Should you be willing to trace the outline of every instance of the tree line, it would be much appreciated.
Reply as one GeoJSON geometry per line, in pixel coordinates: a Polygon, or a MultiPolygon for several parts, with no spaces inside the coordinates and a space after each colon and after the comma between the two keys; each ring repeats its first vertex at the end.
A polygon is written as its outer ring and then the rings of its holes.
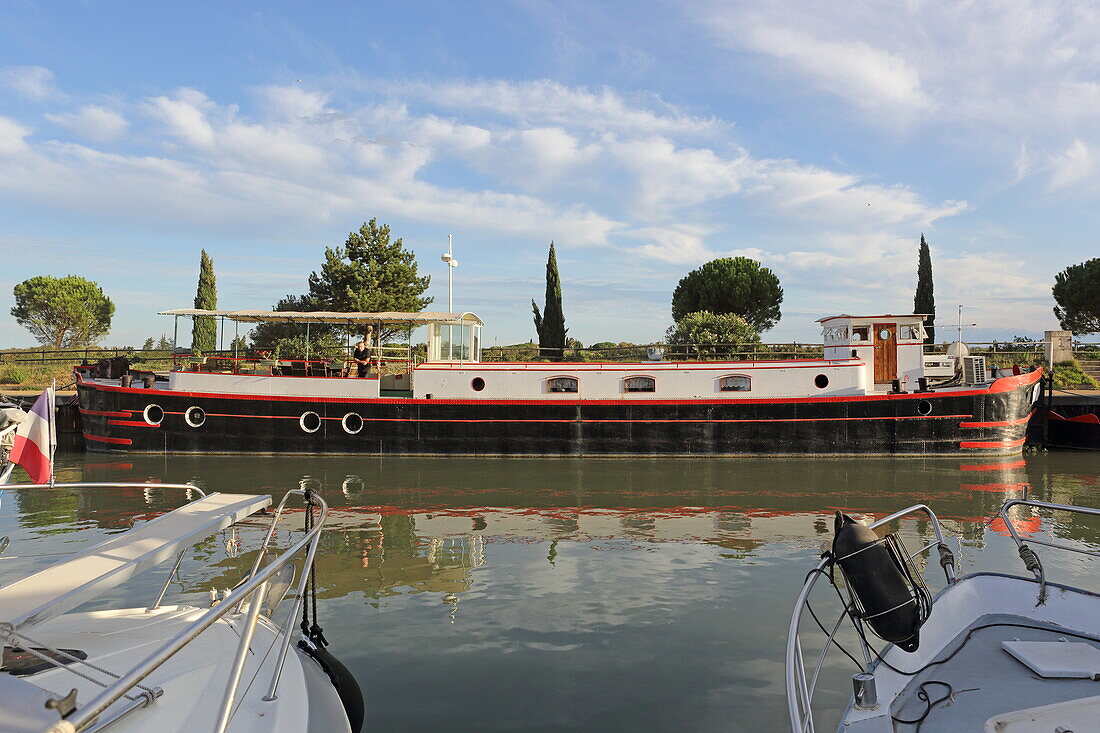
{"type": "MultiPolygon", "coordinates": [[[[348,235],[342,246],[326,247],[320,267],[306,278],[304,292],[281,297],[272,307],[275,311],[420,312],[434,301],[426,294],[431,277],[419,274],[415,255],[385,226],[373,218],[348,235]]],[[[672,324],[665,333],[666,343],[735,346],[759,343],[761,335],[779,323],[784,293],[777,274],[757,261],[746,257],[724,257],[706,263],[680,278],[671,298],[672,324]]],[[[57,349],[90,347],[109,332],[116,306],[97,283],[75,275],[62,277],[36,276],[15,285],[12,315],[41,344],[57,349]]],[[[1100,333],[1100,257],[1067,267],[1056,275],[1053,288],[1054,312],[1062,328],[1080,335],[1100,333]]],[[[545,271],[545,293],[542,308],[532,298],[531,305],[539,349],[545,358],[559,358],[566,348],[574,346],[566,328],[562,288],[555,246],[551,241],[545,271]]],[[[934,342],[936,311],[930,248],[922,233],[918,247],[914,313],[926,314],[926,342],[934,342]]],[[[297,355],[305,349],[300,325],[265,323],[257,325],[250,334],[253,344],[297,355]]],[[[202,249],[195,303],[197,309],[214,310],[218,307],[214,260],[202,249]]],[[[350,335],[347,327],[319,324],[311,327],[310,338],[314,354],[342,349],[342,339],[350,335]]],[[[194,318],[191,350],[202,353],[217,349],[217,323],[214,317],[194,318]]],[[[387,329],[377,335],[382,340],[408,336],[399,329],[387,329]]],[[[239,336],[229,348],[248,348],[248,339],[239,336]]],[[[155,348],[170,348],[166,336],[161,337],[155,348]]],[[[149,338],[144,348],[154,348],[154,340],[149,338]]]]}

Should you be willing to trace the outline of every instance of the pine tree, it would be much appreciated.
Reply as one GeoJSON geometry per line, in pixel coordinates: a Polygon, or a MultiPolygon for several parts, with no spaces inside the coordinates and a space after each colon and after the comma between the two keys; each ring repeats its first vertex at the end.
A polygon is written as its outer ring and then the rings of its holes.
{"type": "Polygon", "coordinates": [[[150,338],[147,338],[142,347],[142,350],[153,350],[155,342],[151,336],[150,338]]]}
{"type": "Polygon", "coordinates": [[[551,241],[546,269],[546,286],[544,312],[540,312],[536,303],[532,298],[532,306],[536,330],[538,334],[540,348],[545,356],[558,360],[563,358],[567,337],[567,332],[562,305],[562,293],[554,243],[551,241]]]}
{"type": "Polygon", "coordinates": [[[934,343],[935,331],[934,332],[935,307],[932,268],[929,247],[922,232],[919,251],[918,278],[914,301],[914,314],[929,314],[924,326],[926,333],[925,343],[934,343]]]}
{"type": "MultiPolygon", "coordinates": [[[[423,295],[430,283],[430,276],[419,276],[415,254],[405,248],[402,238],[392,239],[389,225],[379,225],[374,217],[356,231],[348,234],[344,247],[325,248],[325,260],[320,269],[309,276],[309,294],[296,300],[301,307],[344,312],[420,312],[434,300],[423,295]]],[[[377,338],[384,340],[402,329],[381,328],[377,338]]],[[[260,335],[254,335],[254,342],[262,343],[260,335]]],[[[288,310],[295,308],[275,308],[288,310]]]]}
{"type": "MultiPolygon", "coordinates": [[[[217,297],[213,261],[203,248],[201,253],[198,285],[194,305],[195,309],[212,310],[217,309],[217,297]]],[[[215,349],[217,340],[217,324],[216,319],[213,315],[193,318],[192,351],[196,353],[206,353],[215,349]]]]}

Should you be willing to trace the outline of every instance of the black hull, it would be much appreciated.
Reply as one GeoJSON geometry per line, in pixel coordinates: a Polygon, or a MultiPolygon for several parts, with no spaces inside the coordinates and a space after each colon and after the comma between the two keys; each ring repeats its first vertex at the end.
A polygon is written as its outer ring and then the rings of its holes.
{"type": "Polygon", "coordinates": [[[989,389],[913,394],[773,400],[589,401],[552,402],[548,400],[486,401],[450,401],[395,398],[342,400],[197,394],[106,386],[77,379],[86,445],[96,451],[160,453],[294,453],[305,454],[521,456],[646,455],[720,456],[731,455],[1009,455],[1021,452],[1040,372],[997,380],[989,389]],[[142,412],[153,402],[166,413],[158,426],[147,425],[142,412]],[[307,411],[322,417],[317,432],[305,432],[298,419],[307,411]],[[202,426],[190,427],[183,413],[194,405],[207,413],[202,426]],[[341,419],[350,412],[363,417],[361,430],[349,435],[341,419]]]}

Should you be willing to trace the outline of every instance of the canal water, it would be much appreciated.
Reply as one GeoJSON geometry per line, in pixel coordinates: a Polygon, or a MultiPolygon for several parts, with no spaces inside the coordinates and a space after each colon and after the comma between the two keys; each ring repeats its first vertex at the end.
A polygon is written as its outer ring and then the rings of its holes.
{"type": "MultiPolygon", "coordinates": [[[[367,702],[367,729],[392,730],[780,731],[788,724],[782,671],[786,631],[795,594],[831,534],[834,509],[872,519],[916,502],[927,502],[943,519],[963,570],[1022,571],[1003,523],[989,521],[1005,498],[1020,496],[1100,506],[1100,458],[1094,453],[1058,453],[1006,460],[774,459],[386,459],[363,457],[123,457],[73,453],[60,456],[58,481],[192,481],[208,490],[274,493],[306,485],[321,491],[334,509],[318,555],[322,625],[333,651],[358,676],[367,702]]],[[[0,584],[181,503],[179,491],[34,491],[9,488],[0,500],[0,533],[11,540],[0,558],[0,584]]],[[[264,527],[252,523],[195,547],[168,597],[205,605],[210,589],[232,586],[250,563],[264,527]]],[[[1100,524],[1069,515],[1040,516],[1024,511],[1013,519],[1023,533],[1094,547],[1100,544],[1100,524]]],[[[833,654],[818,692],[820,730],[833,728],[851,689],[852,662],[833,654]]],[[[1087,556],[1041,550],[1050,579],[1092,586],[1098,569],[1087,556]]],[[[162,580],[160,576],[129,582],[96,605],[148,603],[162,580]]],[[[815,602],[821,613],[835,620],[839,607],[826,585],[815,602]]],[[[926,522],[902,528],[910,549],[929,533],[926,522]]],[[[278,535],[284,547],[300,528],[300,513],[278,535]]],[[[927,570],[933,591],[943,586],[935,561],[927,570]]],[[[820,649],[820,633],[806,627],[809,649],[820,649]]]]}

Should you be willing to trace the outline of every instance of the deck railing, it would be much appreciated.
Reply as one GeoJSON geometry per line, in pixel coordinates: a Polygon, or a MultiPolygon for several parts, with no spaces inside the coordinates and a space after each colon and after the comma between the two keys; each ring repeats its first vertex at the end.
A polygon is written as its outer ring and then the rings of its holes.
{"type": "MultiPolygon", "coordinates": [[[[660,350],[662,359],[672,361],[744,360],[749,361],[822,358],[822,344],[794,342],[752,344],[632,344],[544,349],[534,344],[483,347],[481,360],[485,362],[529,361],[534,360],[575,362],[612,362],[647,361],[651,349],[660,350]]],[[[106,358],[127,357],[134,366],[152,370],[165,369],[194,356],[186,349],[89,348],[80,349],[0,351],[0,365],[71,364],[91,363],[106,358]]],[[[1044,365],[1044,341],[1015,342],[993,341],[988,342],[967,342],[971,354],[985,356],[993,367],[1044,365]]],[[[374,347],[385,370],[422,363],[426,355],[422,345],[386,345],[374,347]]],[[[202,353],[207,359],[233,359],[258,360],[261,352],[273,354],[275,350],[252,346],[247,351],[215,350],[202,353]]],[[[1100,343],[1075,341],[1073,347],[1075,358],[1085,361],[1100,361],[1100,343]]],[[[944,354],[949,343],[925,344],[925,354],[944,354]]],[[[340,347],[330,358],[350,358],[351,347],[340,347]]],[[[279,355],[282,361],[303,361],[302,355],[279,355]]],[[[310,361],[320,363],[329,359],[312,356],[310,361]]]]}
{"type": "MultiPolygon", "coordinates": [[[[142,692],[134,696],[127,695],[151,674],[217,621],[227,615],[238,616],[240,641],[221,701],[215,731],[222,733],[230,722],[254,631],[272,578],[296,558],[304,554],[303,568],[296,582],[294,598],[286,622],[272,648],[278,651],[271,668],[264,702],[276,701],[279,681],[305,595],[305,587],[328,511],[328,505],[318,494],[301,489],[292,489],[286,493],[272,517],[271,525],[258,552],[257,559],[246,579],[218,603],[106,687],[95,697],[75,709],[66,719],[76,732],[87,733],[103,729],[120,719],[150,704],[163,693],[159,688],[141,688],[142,692]],[[313,526],[296,542],[264,566],[260,567],[288,499],[294,495],[306,497],[321,509],[313,526]],[[105,712],[125,696],[130,702],[104,716],[105,712]],[[242,618],[242,608],[247,602],[248,608],[242,618]]],[[[40,485],[19,484],[10,487],[24,489],[138,486],[183,488],[203,493],[192,485],[76,483],[72,484],[40,485]]],[[[152,607],[159,606],[168,583],[179,567],[181,554],[152,607]]]]}

